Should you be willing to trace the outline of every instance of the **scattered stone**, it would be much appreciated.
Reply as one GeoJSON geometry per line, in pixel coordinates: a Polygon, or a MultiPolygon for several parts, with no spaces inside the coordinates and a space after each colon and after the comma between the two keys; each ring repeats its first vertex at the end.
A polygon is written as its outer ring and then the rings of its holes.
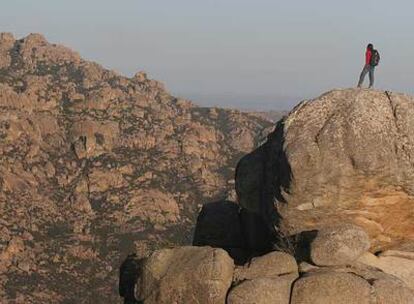
{"type": "Polygon", "coordinates": [[[21,260],[23,261],[19,261],[17,265],[19,269],[27,273],[29,272],[31,268],[31,264],[30,261],[26,260],[21,260]]]}
{"type": "Polygon", "coordinates": [[[6,272],[8,268],[12,265],[14,258],[24,251],[25,248],[23,239],[20,237],[15,236],[9,241],[5,249],[1,252],[0,253],[0,274],[6,272]]]}

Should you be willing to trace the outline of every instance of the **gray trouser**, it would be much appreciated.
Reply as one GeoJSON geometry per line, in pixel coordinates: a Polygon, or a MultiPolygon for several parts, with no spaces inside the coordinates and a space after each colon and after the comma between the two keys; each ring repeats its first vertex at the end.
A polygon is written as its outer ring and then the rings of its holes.
{"type": "Polygon", "coordinates": [[[369,87],[372,87],[374,84],[374,73],[375,67],[368,64],[369,65],[365,65],[360,75],[359,81],[358,83],[358,87],[361,87],[365,77],[368,72],[369,74],[369,80],[370,82],[369,87]]]}

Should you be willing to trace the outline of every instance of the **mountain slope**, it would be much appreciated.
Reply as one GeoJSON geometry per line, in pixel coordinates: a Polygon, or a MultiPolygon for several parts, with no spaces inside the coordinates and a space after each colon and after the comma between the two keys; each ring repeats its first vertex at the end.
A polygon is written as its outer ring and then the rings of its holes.
{"type": "Polygon", "coordinates": [[[188,243],[197,211],[202,203],[222,198],[233,197],[233,168],[240,157],[253,149],[272,127],[272,123],[258,116],[233,110],[200,108],[187,101],[171,96],[159,82],[148,79],[144,73],[139,73],[132,78],[124,77],[97,64],[83,60],[76,52],[64,47],[48,43],[41,35],[35,33],[17,41],[11,34],[3,33],[0,37],[0,210],[0,298],[2,303],[14,299],[18,303],[97,303],[116,303],[118,267],[126,254],[133,250],[143,252],[164,245],[188,243]]]}

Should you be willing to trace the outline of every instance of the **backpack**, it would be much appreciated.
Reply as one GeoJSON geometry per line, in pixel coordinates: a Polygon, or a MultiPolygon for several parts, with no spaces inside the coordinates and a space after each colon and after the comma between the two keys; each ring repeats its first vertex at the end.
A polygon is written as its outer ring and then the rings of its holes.
{"type": "Polygon", "coordinates": [[[370,65],[375,67],[376,66],[379,64],[380,59],[380,55],[378,51],[376,50],[372,50],[371,60],[370,61],[370,65]]]}

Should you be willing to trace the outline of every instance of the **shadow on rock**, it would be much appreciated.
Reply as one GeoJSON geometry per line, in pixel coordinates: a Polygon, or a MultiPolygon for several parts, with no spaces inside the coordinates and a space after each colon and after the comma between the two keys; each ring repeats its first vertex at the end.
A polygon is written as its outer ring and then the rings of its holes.
{"type": "Polygon", "coordinates": [[[135,295],[135,286],[140,275],[141,269],[140,264],[141,266],[142,259],[139,259],[136,254],[130,254],[120,266],[119,285],[119,295],[124,298],[124,304],[142,304],[142,301],[136,300],[135,295]]]}
{"type": "Polygon", "coordinates": [[[260,215],[243,208],[231,201],[216,201],[218,202],[208,203],[204,205],[198,216],[193,241],[193,246],[209,246],[226,250],[233,259],[237,265],[241,265],[245,263],[251,258],[265,254],[275,249],[274,246],[275,241],[274,236],[270,231],[260,215]]]}
{"type": "Polygon", "coordinates": [[[311,245],[313,241],[316,237],[318,233],[318,230],[312,230],[308,231],[304,231],[298,234],[291,236],[290,239],[291,243],[294,244],[294,253],[295,259],[299,262],[305,262],[312,263],[311,258],[311,245]]]}
{"type": "Polygon", "coordinates": [[[205,204],[198,215],[193,241],[193,246],[208,246],[225,249],[235,261],[236,264],[243,264],[249,256],[246,246],[245,238],[243,234],[242,226],[240,220],[240,207],[236,203],[229,201],[219,201],[205,204]]]}
{"type": "Polygon", "coordinates": [[[235,177],[236,189],[238,200],[246,215],[242,223],[243,229],[246,233],[246,240],[248,248],[262,251],[268,248],[286,250],[290,250],[291,245],[287,243],[288,239],[279,233],[280,222],[282,218],[277,209],[277,204],[287,203],[283,193],[288,193],[292,178],[292,173],[290,164],[284,150],[284,120],[280,120],[277,124],[275,130],[268,136],[268,140],[261,146],[241,159],[237,165],[235,177]]]}

